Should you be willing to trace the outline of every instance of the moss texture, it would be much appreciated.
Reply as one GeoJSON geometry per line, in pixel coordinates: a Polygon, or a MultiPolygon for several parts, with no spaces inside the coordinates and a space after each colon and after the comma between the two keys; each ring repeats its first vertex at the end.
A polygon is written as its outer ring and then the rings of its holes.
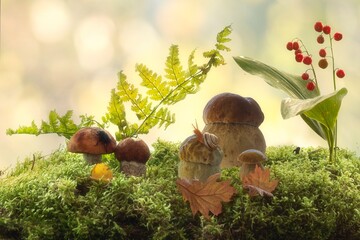
{"type": "Polygon", "coordinates": [[[223,213],[209,221],[198,215],[193,217],[188,204],[184,202],[176,187],[178,156],[179,145],[158,140],[154,145],[154,150],[148,164],[146,177],[127,177],[119,171],[119,164],[111,154],[103,160],[113,169],[115,178],[108,184],[89,179],[91,167],[85,163],[81,155],[71,154],[61,149],[46,157],[37,154],[21,163],[6,177],[0,180],[0,239],[190,239],[360,239],[360,160],[355,154],[345,150],[338,150],[339,160],[336,165],[328,165],[327,150],[320,148],[310,148],[302,149],[299,154],[293,154],[294,146],[269,147],[267,151],[268,160],[265,167],[271,167],[272,177],[281,180],[274,193],[274,198],[262,197],[249,197],[242,189],[239,177],[239,169],[234,168],[222,171],[222,179],[229,179],[238,192],[231,202],[223,205],[223,213]]]}

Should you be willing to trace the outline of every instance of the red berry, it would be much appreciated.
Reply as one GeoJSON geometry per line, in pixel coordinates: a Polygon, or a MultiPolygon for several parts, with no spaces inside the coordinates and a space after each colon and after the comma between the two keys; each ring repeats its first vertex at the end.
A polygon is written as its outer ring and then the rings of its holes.
{"type": "Polygon", "coordinates": [[[292,43],[292,47],[294,50],[298,50],[299,48],[299,43],[298,42],[294,42],[292,43]]]}
{"type": "Polygon", "coordinates": [[[336,74],[338,78],[343,78],[345,76],[345,72],[341,69],[340,69],[336,71],[336,74]]]}
{"type": "Polygon", "coordinates": [[[323,27],[323,33],[326,34],[330,34],[331,30],[331,27],[327,25],[323,27]]]}
{"type": "Polygon", "coordinates": [[[303,55],[302,54],[298,54],[295,56],[295,60],[298,62],[302,62],[303,58],[303,55]]]}
{"type": "Polygon", "coordinates": [[[328,64],[328,61],[324,58],[322,59],[320,59],[318,63],[319,67],[323,69],[327,68],[328,64]]]}
{"type": "Polygon", "coordinates": [[[314,82],[312,81],[311,81],[307,83],[306,87],[309,91],[313,91],[314,90],[316,86],[314,82]]]}
{"type": "Polygon", "coordinates": [[[321,22],[316,22],[314,26],[315,31],[320,32],[322,32],[323,28],[323,26],[321,22]]]}
{"type": "Polygon", "coordinates": [[[342,35],[341,33],[336,32],[333,37],[334,37],[334,40],[339,41],[341,40],[343,36],[342,35]]]}
{"type": "Polygon", "coordinates": [[[297,54],[301,54],[302,53],[301,49],[296,49],[298,50],[295,50],[294,54],[297,55],[297,54]]]}
{"type": "Polygon", "coordinates": [[[305,56],[303,59],[303,63],[307,65],[310,65],[312,62],[312,58],[309,56],[305,56]]]}
{"type": "Polygon", "coordinates": [[[319,56],[322,57],[326,57],[326,53],[327,54],[325,49],[320,49],[319,52],[319,56]]]}
{"type": "Polygon", "coordinates": [[[286,44],[286,48],[290,51],[294,50],[293,49],[293,43],[291,42],[289,42],[286,44]]]}
{"type": "Polygon", "coordinates": [[[308,80],[309,78],[309,74],[305,72],[306,73],[303,73],[301,77],[302,77],[303,80],[308,80]]]}
{"type": "Polygon", "coordinates": [[[324,39],[323,35],[319,35],[317,38],[317,42],[320,44],[324,43],[324,39]]]}

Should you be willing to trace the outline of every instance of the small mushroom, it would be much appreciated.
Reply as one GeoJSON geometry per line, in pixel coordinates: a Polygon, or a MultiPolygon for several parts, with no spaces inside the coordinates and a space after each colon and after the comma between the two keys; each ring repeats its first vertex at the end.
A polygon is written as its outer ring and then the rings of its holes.
{"type": "Polygon", "coordinates": [[[120,171],[127,175],[136,176],[141,176],[145,175],[146,171],[146,163],[150,157],[150,151],[148,146],[142,139],[136,138],[127,138],[121,141],[120,141],[115,150],[115,154],[116,158],[120,161],[120,171]]]}
{"type": "Polygon", "coordinates": [[[264,169],[262,163],[266,161],[266,157],[265,154],[258,150],[254,149],[249,149],[244,151],[240,154],[239,155],[237,159],[237,165],[240,166],[240,177],[242,178],[255,170],[256,165],[262,169],[264,169]]]}
{"type": "Polygon", "coordinates": [[[180,146],[179,154],[180,160],[178,167],[178,174],[179,178],[189,180],[196,179],[200,181],[206,181],[208,177],[216,173],[220,173],[220,165],[223,155],[222,150],[217,146],[218,140],[215,135],[207,133],[203,134],[195,128],[195,135],[193,135],[184,140],[184,141],[180,146]]]}
{"type": "Polygon", "coordinates": [[[258,103],[253,98],[246,98],[236,94],[230,93],[223,93],[215,96],[208,102],[203,111],[203,119],[206,125],[202,131],[215,134],[219,139],[219,145],[224,153],[224,157],[221,164],[221,168],[231,167],[236,165],[235,162],[239,154],[245,150],[250,149],[256,149],[264,153],[266,149],[266,143],[263,135],[259,128],[258,128],[265,118],[258,103]]]}
{"type": "Polygon", "coordinates": [[[113,153],[115,149],[116,145],[116,141],[111,134],[107,131],[97,127],[85,127],[77,131],[70,139],[67,145],[68,152],[79,153],[83,153],[84,158],[89,164],[93,164],[100,163],[102,155],[103,154],[113,153]]]}

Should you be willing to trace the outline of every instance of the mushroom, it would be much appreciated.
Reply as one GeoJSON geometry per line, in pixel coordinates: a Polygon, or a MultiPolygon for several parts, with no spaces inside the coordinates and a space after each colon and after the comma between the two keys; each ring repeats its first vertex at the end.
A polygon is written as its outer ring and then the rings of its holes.
{"type": "Polygon", "coordinates": [[[97,127],[84,127],[77,131],[70,139],[67,145],[68,152],[79,153],[83,153],[84,158],[89,164],[93,164],[100,163],[101,161],[102,154],[105,154],[114,152],[116,145],[116,141],[111,134],[107,131],[97,127]]]}
{"type": "Polygon", "coordinates": [[[218,146],[218,139],[215,135],[207,133],[202,133],[196,129],[194,132],[197,134],[191,136],[184,140],[184,141],[180,146],[179,154],[180,160],[178,167],[178,174],[179,178],[189,180],[196,179],[203,182],[207,180],[208,177],[216,173],[220,173],[220,165],[223,155],[222,150],[218,146]]]}
{"type": "Polygon", "coordinates": [[[142,140],[138,138],[127,138],[119,142],[115,149],[115,154],[116,158],[120,161],[120,171],[126,174],[126,175],[139,176],[145,175],[146,171],[146,163],[150,157],[150,152],[149,148],[146,143],[142,140]]]}
{"type": "Polygon", "coordinates": [[[266,143],[263,135],[259,128],[258,128],[264,119],[264,116],[259,105],[254,99],[247,97],[243,97],[239,95],[231,93],[221,93],[221,94],[214,96],[206,105],[203,112],[203,119],[206,125],[202,131],[215,134],[219,139],[219,145],[224,153],[224,157],[221,164],[221,168],[231,167],[236,165],[235,162],[239,154],[245,150],[250,149],[256,149],[264,153],[266,149],[266,143]]]}
{"type": "Polygon", "coordinates": [[[260,167],[262,169],[264,169],[262,163],[266,161],[266,157],[264,153],[258,150],[254,149],[249,149],[244,151],[240,154],[239,155],[237,159],[237,163],[240,167],[240,177],[242,178],[255,170],[256,165],[260,167]]]}

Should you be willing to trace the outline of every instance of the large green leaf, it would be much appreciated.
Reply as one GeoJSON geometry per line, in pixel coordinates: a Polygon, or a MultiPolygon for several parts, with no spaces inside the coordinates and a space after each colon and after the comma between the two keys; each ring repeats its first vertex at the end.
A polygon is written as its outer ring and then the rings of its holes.
{"type": "Polygon", "coordinates": [[[343,88],[339,90],[330,94],[309,99],[299,99],[287,98],[282,101],[281,108],[281,112],[284,119],[300,115],[304,118],[313,120],[317,122],[319,127],[324,135],[323,138],[327,140],[330,144],[334,141],[336,129],[336,123],[338,114],[341,104],[343,98],[347,93],[347,88],[343,88]]]}
{"type": "Polygon", "coordinates": [[[335,92],[325,95],[309,99],[299,99],[287,98],[282,101],[281,108],[281,112],[284,119],[296,116],[300,114],[304,114],[308,117],[315,120],[328,127],[332,129],[335,125],[337,117],[341,104],[343,98],[347,93],[347,88],[343,88],[335,92]]]}
{"type": "MultiPolygon", "coordinates": [[[[235,62],[245,71],[251,74],[256,75],[263,78],[268,84],[283,91],[291,97],[301,99],[305,99],[312,98],[316,97],[320,95],[319,91],[317,88],[312,91],[307,90],[306,85],[308,81],[305,81],[299,76],[294,75],[286,73],[268,65],[261,62],[244,56],[234,57],[235,62]]],[[[303,114],[300,115],[306,123],[322,138],[326,139],[326,135],[321,124],[314,120],[309,118],[303,114]]]]}
{"type": "Polygon", "coordinates": [[[306,87],[307,81],[305,81],[299,76],[294,75],[286,73],[268,65],[261,62],[244,56],[234,57],[235,62],[245,71],[253,75],[256,75],[261,77],[270,85],[283,91],[293,98],[306,99],[315,97],[320,95],[318,88],[312,91],[307,90],[306,87]]]}

